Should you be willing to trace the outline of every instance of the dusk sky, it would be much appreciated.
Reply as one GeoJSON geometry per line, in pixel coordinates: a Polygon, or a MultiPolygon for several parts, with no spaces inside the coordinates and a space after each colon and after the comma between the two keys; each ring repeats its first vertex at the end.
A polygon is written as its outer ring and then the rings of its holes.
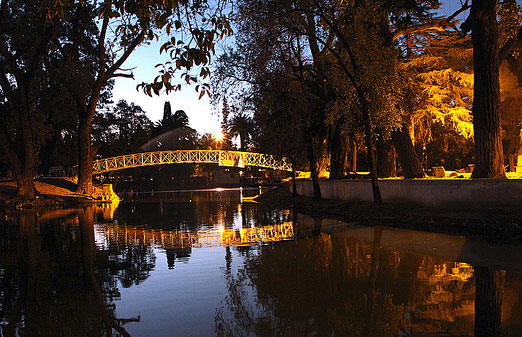
{"type": "Polygon", "coordinates": [[[143,81],[151,83],[158,74],[158,70],[154,67],[159,63],[168,61],[168,56],[164,53],[159,55],[160,42],[155,42],[147,46],[138,47],[136,51],[132,54],[124,65],[124,68],[131,68],[136,67],[133,71],[135,80],[124,78],[117,78],[113,93],[115,103],[120,99],[124,99],[130,102],[134,102],[145,110],[149,118],[154,122],[162,118],[163,114],[163,108],[165,101],[170,101],[172,108],[172,112],[179,110],[184,110],[187,114],[189,118],[190,126],[195,129],[200,133],[205,133],[209,132],[215,134],[220,132],[220,123],[218,115],[213,111],[208,95],[198,101],[198,93],[194,90],[195,86],[184,86],[182,90],[177,92],[172,92],[167,95],[164,93],[159,96],[149,97],[141,91],[136,91],[136,86],[143,81]]]}

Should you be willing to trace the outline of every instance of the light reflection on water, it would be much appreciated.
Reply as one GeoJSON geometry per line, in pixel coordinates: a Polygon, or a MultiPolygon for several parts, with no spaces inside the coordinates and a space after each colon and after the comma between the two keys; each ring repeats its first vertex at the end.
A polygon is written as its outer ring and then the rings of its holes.
{"type": "Polygon", "coordinates": [[[162,336],[472,336],[474,327],[476,267],[482,271],[479,276],[495,275],[505,277],[502,313],[503,336],[516,335],[522,326],[522,250],[520,245],[496,245],[463,237],[381,227],[358,227],[332,220],[313,219],[290,212],[267,209],[256,203],[241,203],[244,197],[253,196],[258,190],[168,192],[138,197],[123,203],[115,210],[105,206],[40,214],[29,212],[10,214],[0,228],[0,336],[105,336],[109,335],[162,336]]]}
{"type": "Polygon", "coordinates": [[[225,228],[221,225],[212,230],[190,231],[167,230],[146,228],[141,228],[113,225],[97,225],[95,229],[98,247],[106,247],[109,241],[118,245],[150,245],[156,247],[171,249],[202,248],[236,246],[251,246],[262,243],[270,242],[274,242],[294,239],[294,226],[292,222],[286,222],[279,225],[271,225],[247,228],[225,228]]]}

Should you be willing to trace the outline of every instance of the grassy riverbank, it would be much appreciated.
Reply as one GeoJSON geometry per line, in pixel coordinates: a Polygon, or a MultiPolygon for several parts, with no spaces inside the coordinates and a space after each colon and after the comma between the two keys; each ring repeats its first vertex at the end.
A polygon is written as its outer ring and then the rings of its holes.
{"type": "Polygon", "coordinates": [[[40,180],[35,181],[35,185],[37,192],[37,196],[36,200],[28,201],[24,202],[19,199],[16,194],[16,182],[12,180],[8,180],[0,181],[0,207],[13,208],[36,208],[43,207],[52,208],[71,207],[91,203],[96,200],[97,196],[102,195],[102,188],[95,186],[95,193],[91,195],[80,194],[75,192],[76,184],[72,178],[45,178],[40,180]]]}
{"type": "Polygon", "coordinates": [[[488,240],[509,241],[522,241],[522,208],[441,209],[415,206],[404,204],[390,204],[376,205],[364,202],[351,202],[339,200],[315,200],[311,197],[298,196],[294,197],[289,191],[287,185],[283,185],[276,189],[262,194],[256,200],[269,207],[276,207],[282,209],[294,209],[298,212],[317,217],[332,218],[368,226],[383,225],[436,232],[480,237],[488,240]]]}

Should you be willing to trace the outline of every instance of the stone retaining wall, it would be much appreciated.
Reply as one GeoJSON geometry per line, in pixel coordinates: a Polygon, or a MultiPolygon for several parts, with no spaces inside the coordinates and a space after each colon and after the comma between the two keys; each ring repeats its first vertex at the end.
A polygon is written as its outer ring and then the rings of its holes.
{"type": "MultiPolygon", "coordinates": [[[[406,203],[434,207],[505,207],[522,206],[522,179],[385,179],[379,181],[380,191],[384,203],[406,203]]],[[[372,188],[370,180],[321,180],[320,185],[323,198],[331,199],[373,202],[372,188]]],[[[297,182],[297,191],[299,195],[313,196],[312,180],[302,180],[297,182]]],[[[289,188],[292,190],[292,183],[289,188]]]]}

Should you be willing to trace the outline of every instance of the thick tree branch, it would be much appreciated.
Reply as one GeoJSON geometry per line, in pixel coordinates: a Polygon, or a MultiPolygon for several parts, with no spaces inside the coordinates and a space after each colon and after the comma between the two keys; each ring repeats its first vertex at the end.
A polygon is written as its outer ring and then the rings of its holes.
{"type": "Polygon", "coordinates": [[[145,29],[142,29],[142,30],[139,35],[135,38],[127,48],[124,53],[107,71],[107,79],[112,78],[114,73],[119,69],[132,53],[135,49],[143,40],[145,36],[145,29]]]}
{"type": "Polygon", "coordinates": [[[0,65],[0,86],[2,89],[3,93],[7,99],[8,103],[11,107],[12,109],[16,110],[15,107],[15,93],[6,75],[5,69],[0,65]]]}
{"type": "Polygon", "coordinates": [[[0,32],[3,32],[4,24],[5,20],[7,17],[8,16],[7,11],[7,2],[6,0],[2,0],[0,6],[0,32]]]}
{"type": "Polygon", "coordinates": [[[105,65],[106,53],[105,42],[109,21],[110,19],[108,14],[106,13],[105,13],[101,31],[98,40],[98,44],[99,52],[98,56],[99,68],[100,74],[103,75],[98,77],[100,78],[104,78],[106,63],[105,65]]]}
{"type": "Polygon", "coordinates": [[[468,1],[466,1],[461,8],[454,12],[453,14],[446,18],[440,19],[436,19],[430,22],[401,29],[398,29],[393,32],[393,41],[404,35],[423,32],[432,30],[433,31],[444,31],[448,25],[452,25],[452,21],[459,15],[472,7],[468,3],[468,1]]]}
{"type": "Polygon", "coordinates": [[[317,74],[323,74],[323,66],[322,61],[320,56],[321,54],[319,46],[317,42],[318,40],[312,37],[318,35],[316,30],[315,19],[313,14],[309,12],[306,14],[306,18],[305,23],[306,21],[305,29],[309,35],[309,44],[312,57],[314,61],[314,65],[317,69],[317,74]]]}
{"type": "MultiPolygon", "coordinates": [[[[102,88],[107,79],[106,72],[106,54],[105,41],[110,18],[108,13],[105,13],[99,38],[98,39],[98,44],[99,52],[98,57],[99,67],[99,71],[94,84],[90,92],[90,96],[89,101],[87,106],[83,106],[79,109],[80,115],[79,114],[80,119],[86,119],[89,125],[94,114],[95,110],[100,94],[102,88]]],[[[110,2],[106,6],[111,6],[110,2]]]]}
{"type": "Polygon", "coordinates": [[[129,78],[134,79],[134,74],[132,73],[128,74],[130,73],[115,73],[110,77],[113,78],[118,77],[129,78]]]}
{"type": "MultiPolygon", "coordinates": [[[[502,62],[509,54],[518,43],[522,43],[522,27],[520,27],[516,35],[508,40],[502,47],[499,51],[499,62],[502,62]]],[[[473,9],[468,17],[461,26],[462,33],[465,34],[469,33],[471,31],[474,18],[474,14],[473,9]]],[[[511,4],[515,1],[512,0],[508,1],[510,2],[506,1],[501,4],[511,4]]]]}
{"type": "Polygon", "coordinates": [[[334,39],[334,34],[329,34],[326,41],[325,40],[325,45],[322,51],[321,50],[321,55],[324,56],[332,45],[333,45],[334,39]]]}
{"type": "Polygon", "coordinates": [[[84,111],[85,107],[85,98],[81,97],[71,89],[69,85],[65,85],[65,87],[71,96],[76,106],[78,111],[84,111]]]}
{"type": "Polygon", "coordinates": [[[475,14],[474,9],[475,8],[471,7],[470,13],[464,22],[461,24],[460,29],[462,30],[462,34],[465,35],[471,31],[475,14]]]}
{"type": "Polygon", "coordinates": [[[13,170],[18,174],[21,170],[22,166],[19,155],[15,149],[15,144],[11,140],[5,125],[5,123],[1,123],[3,124],[0,130],[0,146],[3,150],[7,156],[7,157],[11,163],[9,163],[13,166],[13,170]]]}
{"type": "MultiPolygon", "coordinates": [[[[17,80],[17,82],[19,82],[23,80],[23,73],[20,69],[18,65],[16,60],[8,49],[5,43],[5,41],[1,41],[0,44],[0,53],[4,58],[7,62],[7,64],[11,69],[12,74],[14,75],[17,80]]],[[[4,71],[7,69],[3,69],[4,71]]]]}
{"type": "Polygon", "coordinates": [[[502,62],[509,54],[512,51],[516,44],[521,43],[522,43],[522,27],[520,27],[516,35],[516,37],[514,37],[508,40],[500,50],[499,53],[499,61],[502,62]]]}
{"type": "Polygon", "coordinates": [[[393,32],[393,41],[397,40],[401,36],[409,34],[420,33],[428,31],[444,31],[447,25],[445,20],[443,20],[436,22],[432,22],[420,25],[408,27],[408,28],[397,30],[393,32]]]}
{"type": "Polygon", "coordinates": [[[39,65],[42,57],[47,49],[47,46],[51,40],[54,32],[54,24],[53,26],[47,27],[44,32],[40,38],[40,42],[33,56],[26,69],[25,74],[25,80],[28,85],[32,79],[34,72],[39,65]]]}

